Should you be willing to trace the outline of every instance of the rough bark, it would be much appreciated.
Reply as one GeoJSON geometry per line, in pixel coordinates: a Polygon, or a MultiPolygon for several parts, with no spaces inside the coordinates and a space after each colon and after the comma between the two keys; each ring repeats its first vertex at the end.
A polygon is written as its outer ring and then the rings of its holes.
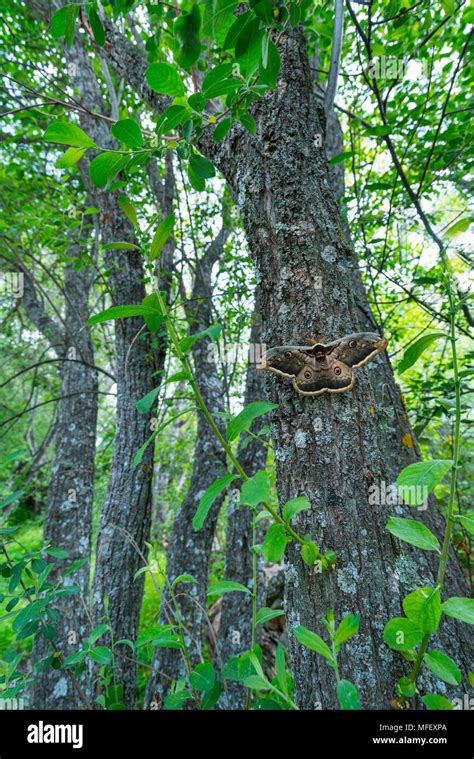
{"type": "MultiPolygon", "coordinates": [[[[134,456],[150,435],[150,414],[140,414],[135,407],[136,402],[154,388],[153,374],[155,367],[149,332],[143,329],[143,319],[136,317],[116,321],[115,327],[115,372],[117,379],[117,401],[115,423],[114,450],[106,494],[101,512],[96,551],[96,562],[92,593],[92,618],[94,625],[105,620],[104,600],[107,599],[107,619],[111,626],[114,640],[136,639],[143,591],[143,575],[134,581],[135,573],[143,565],[150,525],[151,488],[153,453],[153,445],[149,446],[138,467],[133,466],[134,456]]],[[[102,149],[114,146],[109,129],[104,121],[93,116],[91,112],[104,113],[104,105],[98,80],[80,36],[76,34],[72,47],[65,50],[65,59],[69,65],[70,79],[84,109],[80,114],[80,125],[102,149]]],[[[108,273],[107,282],[114,306],[141,303],[145,295],[143,262],[139,251],[107,250],[103,256],[108,273]]],[[[87,167],[83,165],[82,176],[93,205],[98,208],[101,242],[135,241],[133,228],[118,205],[118,193],[99,190],[87,178],[87,167]]],[[[129,649],[123,645],[115,650],[115,682],[124,686],[124,704],[134,706],[136,666],[127,655],[129,649]]],[[[38,0],[31,0],[28,5],[46,21],[59,4],[38,0]]],[[[96,667],[90,671],[90,691],[93,696],[96,689],[96,667]]]]}
{"type": "MultiPolygon", "coordinates": [[[[76,585],[81,588],[80,594],[59,598],[53,605],[59,616],[54,624],[57,635],[53,643],[64,657],[79,649],[87,636],[89,627],[87,615],[93,504],[95,442],[98,396],[98,382],[90,331],[85,326],[89,313],[90,272],[86,268],[76,269],[72,262],[67,265],[64,283],[65,309],[63,325],[59,325],[47,315],[38,299],[31,276],[27,273],[23,306],[29,317],[47,337],[60,358],[61,398],[58,404],[58,416],[53,460],[47,494],[47,506],[44,524],[44,539],[55,547],[68,551],[68,559],[55,561],[54,568],[49,577],[52,582],[57,582],[71,563],[86,558],[86,563],[65,578],[63,586],[76,585]]],[[[33,708],[54,709],[72,709],[85,706],[80,700],[72,677],[61,670],[40,668],[31,693],[31,704],[33,708]]],[[[43,638],[37,638],[33,650],[33,661],[52,655],[51,644],[43,638]]],[[[81,251],[80,244],[70,246],[68,253],[70,257],[80,257],[81,251]]],[[[79,686],[84,685],[84,677],[78,677],[79,686]]]]}
{"type": "MultiPolygon", "coordinates": [[[[241,583],[253,590],[252,538],[252,513],[250,508],[239,506],[240,481],[229,498],[227,519],[225,565],[225,579],[241,583]]],[[[251,647],[252,599],[247,594],[230,593],[223,595],[219,628],[218,648],[221,662],[225,663],[229,658],[238,656],[251,647]]],[[[267,457],[267,448],[264,443],[253,437],[242,435],[238,453],[239,463],[248,476],[252,477],[256,472],[265,468],[267,457]]],[[[244,405],[263,399],[265,394],[263,370],[258,370],[253,360],[249,360],[246,377],[244,405]]],[[[240,683],[228,681],[221,699],[221,708],[238,709],[246,708],[247,691],[240,683]]],[[[258,312],[253,322],[250,337],[251,346],[261,343],[261,326],[258,312]]],[[[265,417],[261,417],[251,426],[251,432],[256,433],[265,423],[265,417]]],[[[264,580],[263,573],[259,570],[258,579],[260,589],[264,580]]]]}
{"type": "MultiPolygon", "coordinates": [[[[170,584],[181,574],[191,574],[198,582],[194,584],[181,584],[176,587],[175,592],[185,630],[185,641],[190,662],[192,666],[202,661],[203,629],[206,623],[207,584],[212,545],[218,514],[225,496],[218,497],[211,508],[203,526],[198,532],[193,528],[192,520],[200,499],[207,488],[227,471],[224,451],[211,430],[204,416],[200,412],[198,416],[191,482],[185,498],[175,516],[169,542],[165,582],[160,615],[160,624],[176,623],[175,616],[169,593],[170,584]]],[[[211,295],[211,279],[212,269],[219,257],[229,231],[223,228],[196,266],[196,274],[191,296],[185,305],[190,335],[204,330],[212,324],[211,295]]],[[[222,385],[208,339],[200,339],[192,347],[194,370],[198,387],[206,405],[217,424],[221,429],[224,400],[222,385]]],[[[172,649],[157,649],[147,688],[145,707],[159,702],[168,689],[171,682],[185,673],[183,657],[180,651],[172,649]]]]}
{"type": "MultiPolygon", "coordinates": [[[[348,612],[361,614],[361,632],[340,654],[341,673],[359,687],[364,708],[387,708],[399,676],[408,672],[405,662],[382,642],[384,622],[401,611],[401,599],[409,589],[434,583],[436,557],[393,539],[383,526],[394,507],[368,505],[368,486],[373,482],[391,482],[394,475],[418,454],[389,366],[384,370],[385,400],[377,401],[370,378],[387,359],[378,359],[369,370],[358,371],[358,383],[353,392],[314,399],[297,397],[281,378],[268,378],[269,397],[279,403],[272,426],[280,503],[303,493],[309,497],[313,510],[300,514],[294,522],[300,534],[310,533],[322,548],[333,548],[338,556],[338,569],[318,575],[303,564],[297,545],[289,545],[286,560],[286,609],[290,631],[298,623],[321,632],[321,617],[332,607],[338,619],[348,612]]],[[[323,131],[322,116],[315,102],[303,35],[297,30],[281,36],[282,69],[278,88],[253,108],[258,134],[253,140],[236,128],[222,146],[211,150],[237,199],[256,266],[268,346],[300,341],[307,334],[334,336],[352,332],[360,319],[359,293],[354,286],[355,260],[345,238],[330,183],[324,152],[314,145],[314,135],[323,131]],[[322,290],[318,291],[314,285],[321,276],[322,290]]],[[[303,648],[290,634],[296,699],[303,709],[337,708],[333,674],[320,657],[303,648]]],[[[443,648],[465,667],[468,648],[465,626],[443,621],[443,648]]],[[[450,563],[446,594],[463,594],[464,582],[455,559],[450,563]]],[[[436,682],[438,693],[447,691],[443,683],[436,682]]],[[[440,521],[424,514],[422,521],[440,521]]]]}

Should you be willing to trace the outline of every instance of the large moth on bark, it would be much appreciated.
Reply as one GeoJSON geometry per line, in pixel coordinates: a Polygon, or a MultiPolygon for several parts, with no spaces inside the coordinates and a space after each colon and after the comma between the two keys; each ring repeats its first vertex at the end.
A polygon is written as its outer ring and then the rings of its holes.
{"type": "Polygon", "coordinates": [[[264,367],[278,375],[292,379],[293,388],[302,395],[317,396],[326,392],[339,393],[352,389],[357,379],[353,370],[366,364],[387,347],[387,340],[376,333],[365,332],[352,334],[325,344],[320,341],[314,341],[309,345],[286,345],[274,347],[265,352],[264,367]]]}

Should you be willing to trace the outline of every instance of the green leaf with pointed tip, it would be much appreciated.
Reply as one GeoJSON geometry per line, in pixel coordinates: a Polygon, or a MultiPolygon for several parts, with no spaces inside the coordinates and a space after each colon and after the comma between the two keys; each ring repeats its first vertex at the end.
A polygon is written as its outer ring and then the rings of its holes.
{"type": "Polygon", "coordinates": [[[269,527],[262,545],[262,553],[268,562],[279,562],[284,554],[287,540],[286,539],[286,531],[284,526],[280,524],[274,524],[269,527]]]}
{"type": "Polygon", "coordinates": [[[413,365],[427,348],[434,342],[443,337],[448,337],[445,333],[439,331],[423,335],[406,349],[402,360],[398,365],[397,370],[399,374],[403,373],[413,365]]]}
{"type": "Polygon", "coordinates": [[[423,504],[429,493],[433,491],[434,487],[442,481],[444,477],[451,468],[453,464],[453,460],[434,460],[417,462],[406,467],[399,474],[396,482],[399,493],[405,502],[412,506],[417,506],[423,504]]]}
{"type": "Polygon", "coordinates": [[[124,169],[129,160],[128,156],[113,152],[106,151],[95,157],[90,164],[89,171],[92,182],[99,188],[104,189],[118,175],[120,171],[124,169]]]}
{"type": "Polygon", "coordinates": [[[249,430],[254,420],[274,409],[278,408],[278,404],[276,404],[264,401],[258,401],[247,404],[229,423],[227,429],[227,439],[231,442],[235,441],[244,430],[249,430]]]}
{"type": "Polygon", "coordinates": [[[264,624],[272,619],[279,617],[284,615],[284,611],[279,609],[274,609],[266,607],[262,607],[262,608],[258,610],[256,617],[256,624],[264,624]]]}
{"type": "Polygon", "coordinates": [[[355,635],[359,629],[360,620],[359,616],[351,614],[347,614],[339,625],[335,633],[334,639],[334,643],[339,644],[339,645],[355,635]]]}
{"type": "Polygon", "coordinates": [[[243,483],[240,496],[240,503],[249,506],[256,506],[260,503],[268,501],[270,496],[270,485],[268,476],[264,470],[258,472],[251,478],[243,483]]]}
{"type": "Polygon", "coordinates": [[[141,304],[131,304],[133,305],[113,306],[93,316],[88,320],[87,325],[91,326],[95,324],[122,318],[150,315],[156,316],[156,310],[141,304]]]}
{"type": "Polygon", "coordinates": [[[283,507],[283,513],[282,511],[283,518],[286,522],[290,522],[292,518],[301,512],[310,508],[311,504],[306,496],[301,496],[288,500],[283,507]]]}
{"type": "Polygon", "coordinates": [[[96,143],[79,127],[75,124],[70,122],[59,121],[49,125],[43,135],[45,140],[49,142],[66,145],[79,148],[97,148],[96,143]]]}
{"type": "Polygon", "coordinates": [[[219,596],[229,592],[243,592],[250,595],[251,591],[247,587],[240,583],[232,581],[217,581],[209,586],[208,593],[208,597],[215,596],[219,596]]]}
{"type": "Polygon", "coordinates": [[[444,681],[452,685],[456,685],[460,683],[462,679],[462,675],[459,669],[452,659],[443,652],[435,650],[430,650],[424,656],[423,661],[433,673],[444,681]]]}
{"type": "Polygon", "coordinates": [[[164,245],[171,235],[172,235],[176,219],[174,214],[170,214],[159,223],[153,238],[150,249],[150,261],[155,260],[159,255],[164,245]]]}
{"type": "Polygon", "coordinates": [[[171,64],[163,62],[153,63],[149,68],[146,74],[146,79],[148,84],[152,90],[158,93],[175,97],[180,97],[184,95],[186,91],[185,85],[180,75],[171,64]]]}
{"type": "Polygon", "coordinates": [[[451,597],[442,604],[441,608],[443,613],[460,620],[469,624],[474,624],[474,599],[461,597],[451,597]]]}
{"type": "Polygon", "coordinates": [[[441,616],[441,601],[439,589],[428,588],[421,588],[409,594],[403,601],[403,610],[406,616],[418,625],[424,633],[434,633],[438,628],[441,616]]]}
{"type": "Polygon", "coordinates": [[[210,662],[206,662],[197,665],[190,675],[190,681],[193,688],[199,692],[203,692],[213,689],[216,679],[214,667],[210,662]]]}
{"type": "Polygon", "coordinates": [[[115,138],[129,147],[134,148],[140,148],[143,144],[143,138],[141,130],[137,123],[132,119],[125,119],[117,121],[112,127],[111,130],[115,138]]]}
{"type": "Polygon", "coordinates": [[[55,12],[51,18],[50,26],[51,34],[54,39],[59,39],[64,37],[68,47],[70,48],[74,37],[75,27],[75,23],[81,6],[78,4],[68,4],[55,12]]]}
{"type": "Polygon", "coordinates": [[[192,520],[192,523],[195,530],[200,530],[204,524],[206,518],[213,504],[220,494],[228,488],[232,481],[236,479],[236,475],[230,474],[226,474],[211,484],[206,490],[200,500],[195,514],[192,520]]]}
{"type": "Polygon", "coordinates": [[[421,697],[421,699],[426,706],[430,710],[453,710],[453,705],[446,697],[436,694],[428,694],[421,697]]]}
{"type": "Polygon", "coordinates": [[[321,655],[330,662],[331,666],[335,665],[333,654],[328,646],[321,637],[304,626],[300,625],[293,630],[293,634],[299,642],[307,648],[321,655]]]}
{"type": "Polygon", "coordinates": [[[395,517],[389,517],[385,528],[392,534],[402,540],[418,547],[424,550],[439,552],[440,545],[436,536],[422,523],[412,519],[407,519],[395,517]]]}

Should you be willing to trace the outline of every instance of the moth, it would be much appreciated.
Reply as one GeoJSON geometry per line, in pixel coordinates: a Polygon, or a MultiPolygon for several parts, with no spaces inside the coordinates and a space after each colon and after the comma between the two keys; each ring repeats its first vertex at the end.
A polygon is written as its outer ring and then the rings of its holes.
{"type": "Polygon", "coordinates": [[[264,368],[278,375],[292,379],[293,388],[302,395],[317,396],[326,392],[338,393],[350,390],[354,387],[356,380],[353,370],[366,364],[387,347],[387,340],[376,333],[363,332],[351,334],[328,343],[314,340],[308,345],[285,345],[272,348],[265,352],[264,368]]]}

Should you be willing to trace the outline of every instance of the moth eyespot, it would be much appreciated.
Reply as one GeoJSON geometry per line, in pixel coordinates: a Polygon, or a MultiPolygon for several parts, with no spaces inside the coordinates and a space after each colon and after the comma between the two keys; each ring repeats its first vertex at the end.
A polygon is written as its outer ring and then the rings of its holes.
{"type": "Polygon", "coordinates": [[[312,374],[311,371],[307,370],[304,373],[304,378],[309,380],[310,379],[312,378],[312,374]]]}
{"type": "Polygon", "coordinates": [[[334,366],[334,371],[335,375],[339,376],[341,373],[341,368],[337,366],[335,368],[334,366]]]}
{"type": "Polygon", "coordinates": [[[293,355],[291,351],[287,351],[285,354],[285,355],[287,358],[291,358],[292,356],[293,355]]]}
{"type": "Polygon", "coordinates": [[[352,340],[350,341],[349,342],[349,346],[350,348],[354,348],[355,347],[357,343],[356,344],[356,340],[352,340]]]}

